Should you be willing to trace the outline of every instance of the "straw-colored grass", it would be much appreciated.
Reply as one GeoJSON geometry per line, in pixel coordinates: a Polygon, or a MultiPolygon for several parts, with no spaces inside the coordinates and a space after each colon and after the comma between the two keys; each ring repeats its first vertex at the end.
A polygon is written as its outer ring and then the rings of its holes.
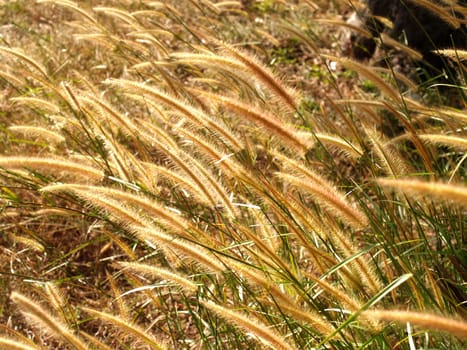
{"type": "MultiPolygon", "coordinates": [[[[0,285],[0,349],[138,349],[413,349],[417,347],[461,350],[465,331],[465,207],[467,200],[465,181],[465,98],[462,87],[428,85],[422,90],[397,67],[373,67],[371,62],[358,62],[346,57],[340,39],[346,30],[369,37],[371,32],[344,22],[354,6],[349,1],[229,1],[207,0],[127,1],[99,0],[0,1],[0,285]]],[[[458,2],[438,4],[420,0],[413,0],[454,27],[465,25],[458,2]]],[[[418,60],[422,57],[401,42],[383,35],[381,51],[391,64],[393,56],[418,60]]],[[[462,80],[464,51],[439,50],[462,80]]]]}
{"type": "Polygon", "coordinates": [[[443,201],[451,201],[460,205],[467,205],[467,187],[460,184],[448,184],[437,182],[429,182],[417,180],[409,180],[403,179],[399,180],[387,179],[377,179],[378,182],[381,186],[395,189],[403,193],[417,197],[423,197],[443,201]]]}
{"type": "Polygon", "coordinates": [[[462,320],[458,320],[429,313],[414,312],[399,310],[369,310],[362,313],[362,317],[373,320],[377,320],[392,321],[404,324],[409,322],[415,325],[425,328],[437,330],[450,333],[461,338],[467,338],[467,323],[462,320]]]}

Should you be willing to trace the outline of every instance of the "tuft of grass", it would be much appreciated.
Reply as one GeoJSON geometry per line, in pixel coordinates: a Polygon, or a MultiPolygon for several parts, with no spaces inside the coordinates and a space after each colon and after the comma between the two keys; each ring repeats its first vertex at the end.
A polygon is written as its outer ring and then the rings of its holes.
{"type": "Polygon", "coordinates": [[[370,311],[365,311],[361,316],[370,319],[374,319],[390,321],[394,321],[400,323],[412,323],[416,325],[450,333],[462,338],[467,338],[467,322],[460,320],[455,320],[437,315],[426,313],[397,310],[372,310],[370,311]]]}
{"type": "Polygon", "coordinates": [[[32,301],[23,295],[16,292],[12,292],[11,299],[23,310],[23,314],[32,321],[36,322],[47,329],[51,334],[53,336],[61,339],[75,348],[79,350],[85,350],[89,349],[87,345],[74,334],[67,326],[57,319],[52,316],[46,311],[36,302],[32,301]]]}
{"type": "MultiPolygon", "coordinates": [[[[1,2],[0,51],[0,248],[1,347],[8,349],[334,349],[338,350],[412,348],[462,349],[465,336],[466,225],[465,154],[465,100],[452,105],[435,104],[429,95],[414,95],[420,88],[395,68],[382,69],[345,58],[338,40],[342,30],[358,30],[341,20],[352,4],[345,2],[307,1],[99,1],[39,0],[30,7],[30,1],[1,2]]],[[[463,24],[446,7],[418,2],[455,26],[463,24]]],[[[463,51],[442,51],[463,74],[463,51]]],[[[384,37],[382,41],[419,60],[415,52],[384,37]]]]}

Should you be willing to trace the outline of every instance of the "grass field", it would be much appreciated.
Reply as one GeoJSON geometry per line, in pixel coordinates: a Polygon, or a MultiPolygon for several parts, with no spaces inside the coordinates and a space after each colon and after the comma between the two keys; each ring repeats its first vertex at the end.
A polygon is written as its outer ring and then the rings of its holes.
{"type": "MultiPolygon", "coordinates": [[[[345,21],[357,1],[291,0],[236,1],[184,0],[151,1],[141,0],[13,0],[0,2],[0,349],[465,349],[467,337],[466,280],[467,263],[466,102],[464,93],[467,52],[445,52],[460,75],[458,86],[438,88],[432,82],[415,82],[395,66],[387,68],[351,60],[346,54],[350,30],[345,21]]],[[[410,51],[400,45],[385,53],[389,63],[410,51]]]]}

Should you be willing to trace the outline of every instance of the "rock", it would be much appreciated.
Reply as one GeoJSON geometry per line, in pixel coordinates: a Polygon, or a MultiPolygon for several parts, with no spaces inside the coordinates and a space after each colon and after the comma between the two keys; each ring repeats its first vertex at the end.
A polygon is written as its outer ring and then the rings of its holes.
{"type": "Polygon", "coordinates": [[[367,0],[365,13],[363,15],[363,23],[367,30],[372,34],[373,38],[361,37],[354,37],[352,41],[352,56],[357,59],[362,60],[371,58],[375,51],[381,33],[385,33],[419,52],[423,58],[420,65],[423,69],[426,78],[440,76],[447,81],[455,81],[456,72],[449,63],[447,58],[433,52],[439,49],[453,48],[467,50],[466,8],[467,0],[451,1],[452,5],[445,5],[450,1],[425,1],[428,5],[423,5],[416,0],[367,0]],[[388,28],[383,24],[382,17],[392,22],[392,28],[388,28]]]}

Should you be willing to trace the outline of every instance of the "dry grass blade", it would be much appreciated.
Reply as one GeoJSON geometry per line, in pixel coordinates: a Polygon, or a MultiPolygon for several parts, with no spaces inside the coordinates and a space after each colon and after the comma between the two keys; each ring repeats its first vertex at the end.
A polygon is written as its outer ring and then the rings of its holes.
{"type": "Polygon", "coordinates": [[[72,175],[77,179],[88,181],[101,181],[104,177],[104,173],[98,169],[75,162],[64,160],[57,158],[51,158],[47,159],[43,157],[13,157],[0,157],[0,167],[7,169],[15,169],[28,168],[44,170],[55,173],[60,172],[65,172],[70,175],[72,175]]]}
{"type": "Polygon", "coordinates": [[[12,126],[8,128],[8,130],[26,135],[32,137],[42,138],[51,143],[54,144],[65,142],[66,138],[57,133],[46,128],[31,126],[23,126],[18,125],[16,126],[12,126]]]}
{"type": "Polygon", "coordinates": [[[132,335],[137,339],[142,341],[147,344],[152,348],[158,350],[165,350],[166,346],[160,341],[150,336],[148,332],[138,326],[131,323],[120,318],[110,314],[85,307],[83,310],[93,316],[97,318],[105,321],[110,323],[132,335]]]}
{"type": "Polygon", "coordinates": [[[63,322],[67,322],[66,303],[62,292],[55,284],[51,282],[47,282],[45,285],[45,289],[49,300],[50,300],[50,305],[54,308],[55,312],[59,314],[63,322]]]}
{"type": "Polygon", "coordinates": [[[109,155],[107,162],[112,169],[112,175],[117,177],[121,180],[127,183],[134,181],[134,178],[130,172],[132,168],[130,159],[132,157],[127,150],[122,148],[118,143],[113,140],[111,135],[105,130],[99,130],[99,127],[96,127],[95,134],[99,136],[102,140],[102,143],[109,155]]]}
{"type": "MultiPolygon", "coordinates": [[[[138,40],[145,43],[149,44],[154,47],[159,49],[159,53],[156,57],[160,59],[160,58],[164,57],[164,58],[169,56],[169,52],[162,42],[156,38],[150,32],[142,31],[136,31],[128,34],[128,37],[131,37],[138,41],[138,40]]],[[[137,64],[132,67],[133,68],[137,70],[140,64],[137,64]]],[[[153,66],[152,62],[149,66],[149,68],[153,66]]]]}
{"type": "Polygon", "coordinates": [[[370,310],[362,312],[361,316],[369,320],[380,320],[393,321],[404,324],[408,322],[418,325],[425,328],[447,332],[461,338],[467,338],[467,322],[464,320],[457,320],[443,316],[427,313],[396,310],[370,310]]]}
{"type": "Polygon", "coordinates": [[[171,57],[177,59],[177,62],[183,64],[198,64],[209,67],[215,69],[224,70],[226,69],[236,71],[244,68],[241,62],[231,57],[226,57],[210,53],[202,53],[180,52],[171,53],[171,57]]]}
{"type": "Polygon", "coordinates": [[[196,125],[204,126],[216,131],[220,135],[226,139],[229,143],[237,149],[242,149],[242,145],[237,139],[225,126],[213,121],[201,111],[175,97],[163,92],[157,88],[133,81],[121,79],[111,79],[104,82],[110,85],[124,88],[130,92],[144,93],[180,113],[196,125]]]}
{"type": "MultiPolygon", "coordinates": [[[[382,67],[373,67],[374,71],[377,73],[383,74],[387,76],[392,78],[394,81],[399,82],[404,86],[404,93],[405,101],[408,106],[411,101],[408,95],[408,91],[417,91],[418,87],[418,84],[410,79],[409,77],[393,69],[382,67]]],[[[362,106],[366,102],[368,106],[376,106],[380,101],[371,100],[365,101],[362,100],[362,106]]],[[[387,105],[387,102],[382,102],[383,107],[387,105]]]]}
{"type": "MultiPolygon", "coordinates": [[[[317,44],[314,39],[308,35],[302,30],[294,26],[286,24],[282,24],[278,27],[282,30],[293,35],[295,37],[302,41],[304,45],[305,45],[314,53],[319,53],[319,49],[317,44]]],[[[278,47],[280,44],[279,40],[276,39],[274,40],[278,43],[275,43],[278,47]]]]}
{"type": "Polygon", "coordinates": [[[274,157],[278,158],[283,164],[283,166],[288,170],[282,172],[294,174],[298,174],[313,183],[316,183],[321,186],[329,188],[333,186],[320,174],[312,170],[302,162],[297,161],[280,153],[281,152],[274,151],[273,153],[274,157]]]}
{"type": "Polygon", "coordinates": [[[42,349],[41,347],[30,345],[32,344],[25,344],[15,340],[2,337],[0,337],[0,345],[1,349],[6,350],[38,350],[42,349]]]}
{"type": "MultiPolygon", "coordinates": [[[[182,217],[169,210],[158,203],[145,197],[106,187],[80,185],[72,184],[60,184],[58,185],[53,185],[42,188],[42,191],[46,192],[67,191],[73,191],[83,198],[99,206],[100,200],[110,199],[115,205],[117,202],[124,203],[128,206],[132,206],[145,211],[153,217],[163,222],[164,224],[181,233],[193,226],[182,217]]],[[[124,223],[128,216],[126,214],[122,220],[124,223]]],[[[135,219],[128,221],[130,223],[134,223],[135,219]]]]}
{"type": "Polygon", "coordinates": [[[0,77],[7,82],[13,86],[22,86],[24,83],[24,81],[20,79],[25,79],[21,76],[17,76],[8,72],[8,66],[4,65],[0,65],[0,77]]]}
{"type": "Polygon", "coordinates": [[[381,37],[381,42],[385,45],[391,46],[407,55],[412,59],[417,61],[421,61],[423,60],[423,56],[422,54],[406,45],[403,44],[397,40],[394,39],[384,33],[382,33],[380,37],[381,37]]]}
{"type": "Polygon", "coordinates": [[[277,176],[291,184],[296,188],[301,190],[309,194],[322,206],[327,209],[330,214],[343,220],[344,223],[352,226],[358,229],[368,226],[368,218],[359,209],[350,203],[343,194],[339,193],[336,189],[329,187],[325,187],[321,184],[311,183],[302,178],[296,177],[286,173],[276,173],[277,176]]]}
{"type": "Polygon", "coordinates": [[[116,125],[120,126],[124,132],[129,133],[139,134],[138,128],[130,118],[124,114],[120,113],[116,110],[103,99],[90,94],[86,96],[79,96],[78,101],[83,105],[88,105],[97,113],[92,113],[93,117],[98,120],[102,122],[111,122],[116,125]]]}
{"type": "Polygon", "coordinates": [[[122,293],[117,284],[117,282],[115,278],[110,273],[106,271],[106,275],[110,285],[111,290],[115,298],[114,297],[114,302],[118,311],[118,316],[122,319],[127,320],[131,320],[131,308],[127,303],[125,299],[121,297],[122,293]]]}
{"type": "Polygon", "coordinates": [[[228,268],[236,272],[238,276],[245,280],[245,282],[258,286],[262,292],[265,292],[279,304],[291,305],[295,305],[295,303],[288,294],[278,286],[280,277],[271,269],[267,271],[255,270],[244,264],[232,260],[227,263],[228,268]]]}
{"type": "Polygon", "coordinates": [[[80,332],[80,335],[84,338],[90,343],[92,343],[95,347],[96,350],[98,349],[101,350],[115,350],[115,348],[109,346],[101,342],[101,341],[94,337],[84,332],[80,332]]]}
{"type": "Polygon", "coordinates": [[[389,144],[384,136],[376,131],[365,128],[366,135],[367,135],[373,147],[372,148],[376,156],[379,160],[379,164],[386,174],[393,175],[391,176],[397,177],[408,174],[410,173],[409,166],[405,161],[403,157],[401,157],[397,149],[393,145],[389,144]]]}
{"type": "Polygon", "coordinates": [[[252,334],[262,343],[271,349],[284,350],[290,350],[295,348],[287,342],[281,335],[277,333],[268,326],[253,318],[244,314],[216,304],[212,302],[201,302],[204,306],[213,311],[220,316],[233,323],[242,329],[252,334]]]}
{"type": "Polygon", "coordinates": [[[347,22],[339,19],[327,18],[315,18],[317,19],[313,19],[313,22],[326,24],[335,25],[348,28],[357,33],[365,37],[370,38],[372,37],[371,33],[367,30],[361,27],[347,22]]]}
{"type": "Polygon", "coordinates": [[[239,165],[230,157],[234,155],[233,153],[225,154],[221,151],[213,144],[211,139],[203,136],[199,134],[195,134],[187,130],[183,129],[179,129],[178,132],[183,135],[186,139],[191,141],[206,157],[209,162],[216,165],[225,170],[226,175],[231,176],[241,171],[239,165]]]}
{"type": "Polygon", "coordinates": [[[419,197],[425,196],[436,200],[449,201],[463,205],[467,205],[467,187],[459,184],[454,185],[452,184],[447,184],[439,182],[425,182],[417,180],[398,180],[381,178],[376,180],[380,186],[392,188],[407,194],[419,197]]]}
{"type": "Polygon", "coordinates": [[[322,56],[336,61],[340,63],[345,67],[354,71],[368,79],[378,87],[381,92],[394,101],[397,102],[401,101],[402,98],[400,92],[392,86],[382,78],[377,73],[374,69],[363,64],[346,58],[335,57],[324,55],[322,56]]]}
{"type": "Polygon", "coordinates": [[[273,133],[279,137],[285,142],[298,150],[303,152],[312,147],[312,142],[300,138],[297,132],[285,125],[273,115],[257,108],[234,99],[210,93],[203,91],[197,90],[198,93],[202,95],[208,101],[216,101],[219,105],[243,116],[249,120],[260,125],[273,133]]]}
{"type": "Polygon", "coordinates": [[[462,61],[467,61],[467,51],[465,50],[447,49],[443,49],[441,50],[436,50],[435,52],[440,55],[442,55],[449,58],[462,61]]]}
{"type": "Polygon", "coordinates": [[[131,262],[119,262],[118,264],[119,266],[136,273],[140,273],[144,275],[166,280],[173,282],[180,286],[185,290],[191,293],[196,293],[198,289],[197,285],[185,277],[178,273],[175,273],[166,269],[146,264],[131,262]]]}
{"type": "Polygon", "coordinates": [[[223,272],[226,268],[223,262],[222,262],[207,249],[201,246],[184,240],[176,236],[164,233],[155,228],[146,228],[138,226],[133,227],[133,231],[142,241],[146,241],[158,244],[167,250],[174,251],[181,255],[181,257],[187,258],[192,262],[203,266],[211,271],[218,272],[223,272]]]}
{"type": "Polygon", "coordinates": [[[307,273],[306,276],[318,286],[327,293],[335,297],[338,302],[351,310],[351,311],[355,311],[361,309],[362,302],[352,297],[330,283],[321,278],[319,278],[310,273],[307,273]]]}
{"type": "Polygon", "coordinates": [[[107,198],[101,194],[95,194],[83,191],[76,188],[79,185],[68,185],[53,185],[42,188],[41,191],[47,192],[66,191],[72,191],[92,205],[102,209],[116,219],[123,225],[127,226],[131,225],[144,226],[148,225],[147,220],[143,219],[137,212],[123,205],[121,201],[117,201],[107,198]]]}
{"type": "MultiPolygon", "coordinates": [[[[340,247],[343,250],[346,257],[356,256],[358,257],[349,262],[356,272],[360,277],[365,289],[368,289],[372,294],[376,294],[384,288],[381,280],[375,272],[374,266],[368,262],[372,260],[364,256],[358,256],[358,249],[348,237],[349,234],[340,229],[333,223],[328,223],[326,226],[329,235],[340,247]]],[[[355,305],[353,305],[356,311],[355,305]]]]}
{"type": "Polygon", "coordinates": [[[45,326],[55,338],[63,339],[64,340],[78,350],[91,350],[84,342],[71,332],[71,330],[65,325],[57,319],[53,317],[47,312],[37,303],[33,301],[29,298],[17,292],[13,292],[11,295],[11,299],[22,309],[24,314],[32,319],[40,325],[45,326]]]}
{"type": "Polygon", "coordinates": [[[458,121],[464,125],[467,123],[467,114],[465,111],[453,109],[451,108],[429,108],[421,106],[417,106],[415,109],[423,113],[425,113],[434,117],[435,118],[450,118],[454,120],[458,121]]]}
{"type": "Polygon", "coordinates": [[[463,343],[452,334],[464,337],[466,325],[456,319],[455,311],[462,317],[464,268],[463,243],[467,188],[464,181],[467,156],[464,74],[467,52],[461,47],[467,12],[462,0],[397,0],[383,11],[402,10],[402,19],[395,13],[370,14],[371,0],[33,0],[0,0],[0,321],[0,349],[28,350],[63,349],[67,350],[244,348],[265,349],[338,349],[435,346],[441,349],[461,349],[463,343]],[[421,69],[414,36],[429,38],[423,55],[440,55],[432,69],[421,69]],[[345,55],[372,54],[374,43],[376,52],[368,61],[358,62],[345,55]],[[426,32],[410,32],[412,17],[426,32]],[[395,322],[412,324],[417,332],[411,334],[395,322]],[[424,310],[438,310],[440,316],[425,314],[424,310]],[[405,38],[394,37],[403,26],[405,38]],[[383,59],[387,68],[372,66],[383,59]],[[439,69],[447,74],[427,77],[439,69]],[[363,29],[352,26],[358,22],[368,25],[363,29]]]}
{"type": "Polygon", "coordinates": [[[23,245],[30,249],[39,253],[43,253],[45,251],[45,247],[39,242],[35,239],[26,237],[12,233],[9,236],[10,239],[15,242],[23,245]]]}
{"type": "Polygon", "coordinates": [[[254,76],[266,86],[270,89],[271,92],[282,100],[289,109],[293,112],[297,111],[298,107],[297,101],[284,85],[270,72],[253,58],[227,44],[218,42],[222,48],[235,58],[244,64],[249,71],[254,76]]]}
{"type": "Polygon", "coordinates": [[[81,16],[89,21],[94,24],[97,24],[97,21],[90,15],[85,11],[78,6],[79,5],[74,2],[69,0],[36,0],[38,4],[39,3],[50,3],[64,7],[72,10],[81,15],[81,16]]]}
{"type": "Polygon", "coordinates": [[[117,18],[125,22],[126,24],[134,26],[137,22],[133,15],[125,11],[110,7],[98,6],[93,8],[93,11],[107,15],[112,17],[117,18]]]}
{"type": "Polygon", "coordinates": [[[210,240],[203,231],[199,230],[179,216],[149,201],[142,197],[115,190],[90,186],[72,185],[64,184],[62,185],[53,185],[42,188],[42,191],[48,192],[63,191],[72,191],[85,200],[95,206],[103,209],[110,214],[142,240],[161,245],[165,249],[173,250],[188,258],[195,263],[205,266],[212,271],[222,271],[226,268],[217,258],[206,249],[202,247],[181,239],[180,236],[185,237],[189,235],[187,231],[193,231],[197,236],[198,241],[210,240]],[[141,212],[128,207],[130,204],[141,209],[148,210],[151,215],[170,227],[178,234],[173,235],[162,232],[151,225],[148,218],[141,217],[141,212]]]}
{"type": "MultiPolygon", "coordinates": [[[[232,199],[229,195],[227,190],[217,176],[213,175],[213,172],[208,170],[206,166],[196,160],[195,157],[191,157],[190,161],[184,166],[184,170],[187,171],[190,164],[192,169],[197,172],[197,176],[192,177],[202,191],[210,197],[214,195],[211,200],[213,207],[217,207],[226,211],[229,217],[235,217],[238,210],[232,205],[232,199]]],[[[178,166],[182,166],[182,162],[178,162],[178,166]]]]}
{"type": "MultiPolygon", "coordinates": [[[[281,302],[278,306],[281,310],[283,312],[290,315],[296,319],[306,323],[306,324],[314,329],[319,333],[325,336],[331,333],[334,329],[331,323],[326,320],[322,317],[316,312],[294,305],[288,304],[281,302]]],[[[275,303],[271,301],[266,300],[266,302],[272,305],[275,305],[275,303]]]]}
{"type": "Polygon", "coordinates": [[[151,163],[143,163],[144,167],[149,171],[156,174],[160,177],[165,179],[176,187],[179,187],[183,189],[183,191],[187,191],[193,196],[195,200],[205,205],[210,205],[211,203],[210,198],[207,198],[203,193],[191,179],[183,174],[174,171],[162,166],[155,165],[151,163]]]}
{"type": "Polygon", "coordinates": [[[226,190],[216,176],[214,176],[210,170],[196,159],[187,153],[180,151],[171,150],[166,148],[162,150],[169,156],[171,160],[189,176],[206,198],[208,198],[212,206],[215,207],[221,204],[221,207],[227,211],[230,216],[235,216],[236,208],[234,208],[226,190]]]}
{"type": "Polygon", "coordinates": [[[461,26],[461,21],[454,16],[453,16],[451,12],[451,8],[447,7],[447,8],[436,4],[433,0],[408,0],[417,5],[425,8],[434,14],[454,28],[456,29],[461,26]]]}
{"type": "Polygon", "coordinates": [[[55,113],[55,114],[60,112],[60,108],[55,104],[49,101],[47,101],[41,98],[30,97],[26,97],[24,96],[22,97],[18,97],[12,98],[9,100],[25,106],[39,108],[51,113],[55,113]]]}
{"type": "Polygon", "coordinates": [[[419,134],[418,137],[422,140],[431,143],[435,144],[439,144],[449,146],[463,151],[467,150],[467,138],[463,137],[451,136],[439,134],[419,134]]]}
{"type": "Polygon", "coordinates": [[[336,135],[332,135],[323,133],[316,133],[315,136],[319,141],[326,145],[332,146],[337,148],[343,152],[351,158],[356,159],[363,155],[363,150],[359,146],[344,139],[336,135]]]}
{"type": "Polygon", "coordinates": [[[32,66],[33,67],[40,72],[43,76],[47,78],[49,76],[45,68],[40,64],[30,57],[24,53],[19,49],[10,48],[8,47],[0,46],[0,52],[5,52],[3,53],[9,54],[16,57],[32,66]]]}

